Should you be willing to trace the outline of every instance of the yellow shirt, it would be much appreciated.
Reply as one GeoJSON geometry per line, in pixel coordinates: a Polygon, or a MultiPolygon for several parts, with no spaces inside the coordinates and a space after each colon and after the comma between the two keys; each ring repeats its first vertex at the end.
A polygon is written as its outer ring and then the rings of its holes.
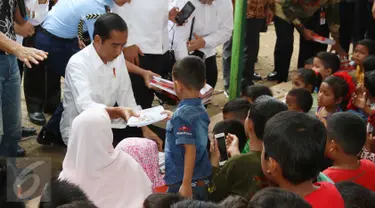
{"type": "Polygon", "coordinates": [[[356,74],[357,84],[362,85],[364,84],[364,73],[361,67],[358,65],[356,68],[356,74]]]}

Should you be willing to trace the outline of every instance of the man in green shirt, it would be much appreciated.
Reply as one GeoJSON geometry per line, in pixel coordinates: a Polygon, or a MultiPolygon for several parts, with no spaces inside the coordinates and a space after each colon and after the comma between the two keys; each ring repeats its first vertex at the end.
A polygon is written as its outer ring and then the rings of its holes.
{"type": "Polygon", "coordinates": [[[251,137],[250,153],[244,154],[241,155],[238,146],[238,140],[233,139],[232,135],[227,136],[228,152],[230,158],[222,168],[219,167],[220,155],[216,141],[214,143],[211,148],[211,163],[213,167],[212,179],[209,190],[210,194],[209,199],[216,202],[220,201],[233,194],[235,195],[239,195],[249,200],[256,192],[267,184],[261,168],[261,154],[263,143],[262,139],[264,131],[264,127],[267,121],[279,112],[288,110],[288,108],[285,104],[278,100],[269,96],[260,96],[251,107],[247,118],[245,122],[245,128],[249,138],[251,137]]]}
{"type": "MultiPolygon", "coordinates": [[[[278,0],[276,2],[274,23],[275,21],[275,29],[277,37],[274,54],[275,59],[274,62],[274,71],[269,74],[267,78],[270,80],[277,80],[279,83],[288,81],[288,75],[290,67],[290,63],[293,52],[294,32],[294,28],[296,28],[304,38],[304,40],[313,41],[315,33],[316,35],[320,31],[311,31],[316,29],[316,23],[321,26],[326,25],[328,27],[332,37],[336,42],[336,44],[332,46],[332,49],[342,56],[348,55],[342,48],[339,42],[339,31],[340,25],[339,4],[340,0],[278,0]],[[315,26],[307,25],[311,20],[315,26]],[[317,18],[316,22],[313,18],[317,18]]],[[[301,60],[298,62],[302,63],[310,57],[306,57],[305,60],[301,60]]],[[[321,51],[314,51],[314,54],[321,51]]],[[[314,50],[311,47],[310,50],[314,50]]]]}

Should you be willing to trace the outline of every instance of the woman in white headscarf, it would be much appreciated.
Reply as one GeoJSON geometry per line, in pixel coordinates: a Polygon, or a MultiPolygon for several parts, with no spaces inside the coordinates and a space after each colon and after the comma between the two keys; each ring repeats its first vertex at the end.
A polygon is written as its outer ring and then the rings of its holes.
{"type": "Polygon", "coordinates": [[[91,200],[100,208],[136,208],[141,207],[145,198],[152,193],[152,184],[140,165],[130,156],[124,152],[115,150],[112,145],[113,138],[111,128],[111,119],[122,118],[128,119],[132,111],[124,108],[112,108],[102,109],[97,108],[86,110],[74,119],[66,155],[63,162],[63,170],[60,174],[60,179],[65,179],[81,187],[91,200]]]}

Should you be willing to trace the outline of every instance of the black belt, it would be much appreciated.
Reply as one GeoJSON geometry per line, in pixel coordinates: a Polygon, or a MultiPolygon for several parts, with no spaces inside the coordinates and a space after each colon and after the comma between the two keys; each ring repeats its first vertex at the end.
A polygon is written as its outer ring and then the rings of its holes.
{"type": "Polygon", "coordinates": [[[9,55],[4,51],[0,50],[0,55],[9,55]]]}
{"type": "Polygon", "coordinates": [[[42,27],[40,27],[39,31],[46,35],[58,40],[67,41],[73,41],[77,39],[77,38],[68,39],[66,38],[62,38],[55,35],[51,33],[42,27]]]}

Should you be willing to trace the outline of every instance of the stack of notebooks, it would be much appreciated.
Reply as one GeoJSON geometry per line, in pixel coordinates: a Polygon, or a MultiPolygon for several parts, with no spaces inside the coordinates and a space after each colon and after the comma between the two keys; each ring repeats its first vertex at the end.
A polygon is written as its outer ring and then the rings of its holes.
{"type": "MultiPolygon", "coordinates": [[[[174,85],[172,81],[158,77],[154,77],[152,81],[151,82],[151,86],[152,86],[157,89],[161,90],[164,94],[173,99],[178,101],[179,100],[174,89],[174,85]]],[[[211,103],[214,90],[210,85],[206,84],[200,91],[200,98],[202,99],[202,103],[205,105],[211,103]]]]}

